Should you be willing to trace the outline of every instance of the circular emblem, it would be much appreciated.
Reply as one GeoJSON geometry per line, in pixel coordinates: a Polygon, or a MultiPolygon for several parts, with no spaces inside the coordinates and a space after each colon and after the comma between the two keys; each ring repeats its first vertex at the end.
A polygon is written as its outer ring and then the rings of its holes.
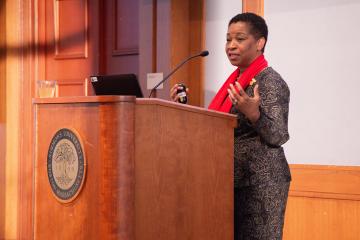
{"type": "Polygon", "coordinates": [[[84,154],[82,145],[78,134],[77,134],[72,130],[64,128],[58,131],[53,137],[49,147],[47,159],[47,168],[48,178],[53,192],[58,200],[65,203],[74,200],[81,190],[85,177],[86,167],[84,154]]]}

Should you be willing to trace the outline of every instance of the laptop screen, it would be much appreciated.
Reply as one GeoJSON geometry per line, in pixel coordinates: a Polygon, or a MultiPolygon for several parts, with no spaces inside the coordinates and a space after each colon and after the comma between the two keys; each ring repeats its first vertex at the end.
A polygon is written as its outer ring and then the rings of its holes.
{"type": "Polygon", "coordinates": [[[132,95],[142,99],[143,94],[137,78],[135,74],[118,74],[116,75],[105,75],[91,76],[90,79],[96,95],[132,95]]]}

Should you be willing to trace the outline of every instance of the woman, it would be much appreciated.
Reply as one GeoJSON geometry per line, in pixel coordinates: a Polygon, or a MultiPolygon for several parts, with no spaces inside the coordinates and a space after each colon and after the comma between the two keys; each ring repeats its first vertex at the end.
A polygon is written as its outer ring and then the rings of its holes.
{"type": "MultiPolygon", "coordinates": [[[[282,146],[289,138],[287,127],[289,103],[289,90],[287,85],[279,74],[269,66],[263,55],[268,33],[267,25],[262,17],[252,13],[242,13],[232,18],[229,23],[225,50],[231,64],[237,67],[224,84],[209,105],[209,109],[236,114],[238,119],[238,125],[234,132],[234,161],[235,175],[234,184],[235,188],[234,195],[234,217],[235,239],[282,239],[282,234],[286,204],[291,177],[287,161],[282,146]]],[[[171,90],[171,98],[177,102],[176,92],[179,86],[175,85],[171,90]]]]}

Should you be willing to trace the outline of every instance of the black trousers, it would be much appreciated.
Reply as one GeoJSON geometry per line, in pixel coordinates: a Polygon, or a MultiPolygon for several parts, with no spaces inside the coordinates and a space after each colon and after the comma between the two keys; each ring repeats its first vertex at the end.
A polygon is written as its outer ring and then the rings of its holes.
{"type": "Polygon", "coordinates": [[[234,240],[278,240],[282,239],[282,235],[284,222],[284,218],[290,182],[272,182],[256,186],[248,186],[239,188],[235,188],[234,197],[234,240]]]}

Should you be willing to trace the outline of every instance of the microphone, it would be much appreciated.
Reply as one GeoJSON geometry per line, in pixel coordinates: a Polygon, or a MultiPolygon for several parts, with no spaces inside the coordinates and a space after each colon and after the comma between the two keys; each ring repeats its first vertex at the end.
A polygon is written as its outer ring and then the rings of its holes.
{"type": "Polygon", "coordinates": [[[189,57],[182,62],[172,71],[165,77],[155,86],[152,88],[149,96],[150,99],[152,95],[155,90],[158,87],[164,82],[173,74],[183,65],[190,60],[194,58],[199,57],[199,56],[204,57],[209,55],[209,52],[207,50],[200,52],[201,53],[189,57]]]}

